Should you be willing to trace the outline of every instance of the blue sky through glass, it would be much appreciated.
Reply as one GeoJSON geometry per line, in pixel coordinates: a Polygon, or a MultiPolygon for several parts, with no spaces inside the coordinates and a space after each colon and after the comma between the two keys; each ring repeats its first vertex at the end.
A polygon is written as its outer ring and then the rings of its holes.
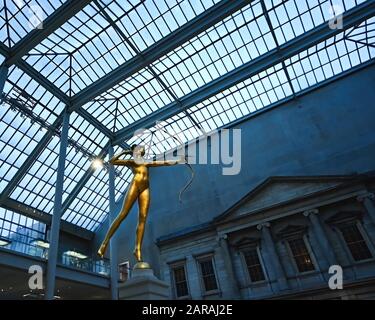
{"type": "MultiPolygon", "coordinates": [[[[272,25],[269,26],[260,0],[254,1],[150,64],[86,104],[83,108],[112,132],[116,132],[185,97],[245,64],[265,55],[270,51],[331,19],[329,8],[333,3],[344,12],[365,1],[361,0],[263,0],[272,25]]],[[[84,89],[139,54],[121,37],[125,37],[141,53],[152,46],[157,46],[162,39],[217,3],[213,0],[99,0],[99,4],[112,19],[116,27],[108,21],[94,2],[70,19],[22,58],[70,98],[84,89]]],[[[375,17],[358,26],[345,31],[249,78],[165,120],[165,128],[185,143],[203,134],[248,116],[374,58],[375,17]]],[[[51,125],[60,117],[65,105],[47,89],[16,66],[11,66],[5,86],[0,114],[1,127],[0,142],[0,192],[2,192],[47,132],[52,132],[52,138],[9,196],[13,199],[48,213],[52,213],[59,147],[59,131],[51,125]]],[[[65,175],[63,201],[67,201],[70,195],[90,168],[91,162],[107,145],[108,137],[79,115],[72,113],[65,175]]],[[[108,175],[105,169],[95,171],[65,209],[62,219],[94,231],[102,222],[108,211],[108,175]]],[[[0,10],[0,37],[5,47],[11,47],[31,31],[25,21],[33,3],[43,7],[45,17],[51,15],[64,1],[41,0],[24,2],[23,6],[17,7],[13,1],[2,0],[0,10]]],[[[180,143],[151,126],[149,133],[128,139],[127,144],[152,142],[152,154],[159,154],[174,148],[180,143]]],[[[116,173],[116,201],[120,199],[131,178],[131,171],[121,167],[116,173]]]]}

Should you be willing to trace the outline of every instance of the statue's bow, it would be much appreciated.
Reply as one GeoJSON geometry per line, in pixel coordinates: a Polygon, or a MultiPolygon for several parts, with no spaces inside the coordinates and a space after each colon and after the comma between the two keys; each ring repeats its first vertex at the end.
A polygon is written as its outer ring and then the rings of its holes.
{"type": "MultiPolygon", "coordinates": [[[[182,202],[182,196],[185,191],[189,188],[192,183],[194,179],[195,175],[194,169],[192,167],[188,162],[188,158],[189,157],[185,156],[185,164],[189,169],[191,173],[191,177],[189,181],[187,183],[181,190],[179,193],[179,202],[182,202]]],[[[172,139],[176,140],[179,144],[184,145],[184,144],[178,137],[174,136],[167,131],[161,124],[160,127],[158,122],[157,124],[157,128],[160,129],[170,136],[172,139]]]]}
{"type": "Polygon", "coordinates": [[[195,173],[192,167],[188,162],[186,155],[185,157],[185,164],[189,169],[191,173],[191,177],[190,179],[180,192],[179,195],[179,201],[182,202],[182,194],[189,188],[193,181],[195,176],[195,173]]]}

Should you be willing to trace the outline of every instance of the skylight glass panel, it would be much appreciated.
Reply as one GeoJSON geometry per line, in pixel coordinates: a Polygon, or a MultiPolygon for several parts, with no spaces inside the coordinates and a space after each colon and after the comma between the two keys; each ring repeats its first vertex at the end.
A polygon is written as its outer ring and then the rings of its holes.
{"type": "Polygon", "coordinates": [[[203,128],[207,132],[217,129],[277,102],[291,95],[292,93],[287,77],[283,69],[281,64],[278,64],[216,95],[189,109],[188,112],[196,117],[203,128]]]}
{"type": "Polygon", "coordinates": [[[58,88],[67,94],[71,94],[70,87],[71,89],[71,69],[72,59],[70,55],[66,53],[51,53],[43,55],[35,54],[31,54],[24,57],[25,61],[28,63],[50,81],[58,88]]]}
{"type": "Polygon", "coordinates": [[[9,27],[9,26],[7,23],[7,15],[8,13],[3,3],[0,8],[0,41],[9,47],[10,46],[8,33],[9,27]]]}
{"type": "Polygon", "coordinates": [[[201,135],[202,133],[195,125],[187,114],[182,112],[162,122],[157,123],[152,127],[134,136],[126,142],[130,145],[137,144],[144,145],[146,149],[146,157],[151,158],[159,156],[165,152],[175,148],[201,135]]]}
{"type": "MultiPolygon", "coordinates": [[[[12,193],[10,197],[25,204],[50,214],[52,213],[54,196],[59,148],[59,138],[55,136],[46,147],[30,169],[26,174],[12,193]]],[[[67,197],[67,193],[63,192],[63,201],[67,197]]]]}
{"type": "Polygon", "coordinates": [[[126,36],[141,52],[159,40],[163,38],[217,3],[220,0],[158,0],[136,1],[124,1],[120,0],[112,1],[108,1],[98,0],[102,4],[107,3],[105,10],[111,17],[126,36]]]}
{"type": "Polygon", "coordinates": [[[93,101],[85,105],[84,108],[100,121],[111,128],[118,130],[148,115],[169,103],[171,103],[173,99],[164,87],[160,83],[147,69],[143,70],[130,77],[105,93],[93,101]]]}
{"type": "Polygon", "coordinates": [[[3,104],[0,108],[0,124],[2,129],[0,135],[0,174],[1,178],[0,183],[0,192],[2,192],[7,185],[44,135],[46,130],[37,124],[31,124],[31,120],[24,117],[22,113],[13,109],[13,110],[3,104]]]}
{"type": "Polygon", "coordinates": [[[9,47],[11,47],[41,23],[65,2],[67,0],[2,0],[2,6],[0,9],[0,40],[9,47]]]}
{"type": "Polygon", "coordinates": [[[33,150],[62,110],[64,106],[60,101],[49,92],[17,68],[12,66],[9,73],[2,96],[2,104],[0,107],[0,120],[1,124],[0,145],[1,154],[0,163],[0,170],[2,178],[0,182],[0,190],[3,191],[8,182],[12,179],[17,171],[33,150]]]}
{"type": "Polygon", "coordinates": [[[293,87],[296,92],[303,90],[352,68],[375,57],[375,47],[368,45],[369,41],[374,41],[375,31],[375,18],[371,18],[364,22],[356,28],[352,28],[291,58],[285,62],[292,81],[293,87]]]}
{"type": "Polygon", "coordinates": [[[12,105],[17,108],[30,111],[34,114],[36,123],[37,118],[41,118],[49,124],[52,124],[61,113],[65,106],[61,101],[36,81],[18,68],[16,67],[11,67],[8,76],[4,89],[4,92],[8,101],[12,101],[12,105]]]}
{"type": "Polygon", "coordinates": [[[269,16],[277,38],[279,45],[283,44],[323,23],[333,20],[333,12],[340,14],[345,12],[351,9],[357,5],[366,1],[367,0],[338,0],[334,1],[330,0],[290,0],[286,1],[274,0],[264,0],[267,8],[269,9],[269,16]]]}
{"type": "Polygon", "coordinates": [[[97,129],[77,114],[72,114],[71,116],[69,132],[68,148],[65,165],[64,191],[69,194],[73,191],[74,188],[88,170],[92,170],[92,162],[104,149],[108,141],[107,137],[97,129]]]}
{"type": "Polygon", "coordinates": [[[218,0],[162,0],[132,1],[121,0],[111,1],[99,1],[88,5],[28,53],[23,59],[31,65],[64,92],[71,96],[77,93],[136,55],[137,51],[141,51],[184,24],[215,4],[218,0]],[[132,44],[130,45],[125,41],[124,36],[132,44]]]}
{"type": "Polygon", "coordinates": [[[106,127],[112,130],[115,127],[116,115],[117,117],[118,100],[114,99],[98,98],[93,101],[86,104],[83,108],[84,108],[97,119],[106,127]]]}
{"type": "Polygon", "coordinates": [[[23,58],[59,88],[66,93],[71,96],[83,89],[129,59],[135,54],[123,40],[118,33],[105,18],[95,4],[89,4],[82,10],[53,33],[38,45],[23,58]]]}
{"type": "Polygon", "coordinates": [[[96,229],[104,219],[108,213],[109,204],[108,199],[108,174],[106,170],[96,170],[87,183],[81,190],[78,195],[63,215],[62,219],[92,231],[96,229]]]}
{"type": "MultiPolygon", "coordinates": [[[[31,167],[11,195],[12,198],[47,213],[52,214],[55,191],[56,176],[60,147],[60,137],[56,134],[31,167]]],[[[90,168],[92,159],[96,157],[104,147],[106,140],[105,136],[90,124],[77,115],[72,115],[71,123],[68,135],[68,146],[65,167],[63,203],[84,174],[90,168]]]]}
{"type": "MultiPolygon", "coordinates": [[[[107,166],[108,156],[105,159],[104,167],[95,170],[84,187],[80,191],[68,208],[63,214],[62,219],[87,229],[94,231],[103,221],[108,214],[109,206],[108,198],[109,194],[108,185],[108,179],[109,175],[107,166]]],[[[115,200],[119,201],[124,194],[132,176],[131,170],[125,167],[115,167],[115,200]]],[[[115,153],[117,153],[122,149],[119,147],[115,147],[115,153]]]]}
{"type": "MultiPolygon", "coordinates": [[[[22,58],[68,96],[72,96],[134,57],[176,30],[215,4],[218,0],[98,0],[92,2],[22,58]]],[[[271,32],[260,0],[253,0],[244,7],[120,83],[84,106],[86,110],[104,126],[116,132],[156,112],[179,99],[241,66],[263,56],[277,46],[271,32]]],[[[374,58],[375,17],[366,21],[273,66],[183,111],[177,110],[177,114],[128,140],[128,144],[144,144],[149,158],[162,154],[215,129],[231,125],[261,110],[268,108],[374,58]]],[[[61,114],[65,105],[37,82],[16,67],[11,66],[4,90],[0,112],[1,131],[0,136],[0,193],[5,188],[45,134],[54,129],[52,138],[11,194],[11,198],[47,213],[52,213],[60,142],[59,130],[51,126],[61,114]]],[[[92,161],[108,144],[108,138],[91,124],[74,112],[71,116],[64,182],[63,202],[71,204],[63,214],[64,220],[91,230],[96,230],[108,213],[108,166],[94,170],[91,166],[92,161]],[[85,175],[93,173],[73,201],[65,202],[85,175]]],[[[263,0],[280,46],[332,19],[331,5],[340,13],[347,11],[366,0],[263,0]]],[[[65,1],[61,0],[10,1],[4,0],[0,11],[0,38],[4,45],[11,47],[29,32],[28,15],[33,4],[41,6],[47,18],[65,1]]],[[[115,167],[115,201],[120,201],[132,178],[132,171],[125,167],[115,167]]],[[[116,154],[122,148],[115,147],[116,154]]],[[[5,58],[0,55],[0,64],[5,58]]]]}
{"type": "Polygon", "coordinates": [[[152,66],[178,97],[181,97],[240,66],[268,52],[276,47],[266,20],[263,14],[260,1],[253,1],[252,3],[189,41],[164,57],[155,62],[152,66]]]}

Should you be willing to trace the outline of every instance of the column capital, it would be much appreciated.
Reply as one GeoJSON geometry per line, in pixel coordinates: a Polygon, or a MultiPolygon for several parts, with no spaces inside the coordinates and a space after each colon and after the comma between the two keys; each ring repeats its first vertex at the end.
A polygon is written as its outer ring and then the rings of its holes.
{"type": "Polygon", "coordinates": [[[194,258],[192,254],[189,254],[185,256],[186,260],[186,261],[190,261],[194,260],[194,258]]]}
{"type": "Polygon", "coordinates": [[[216,241],[219,246],[221,246],[223,241],[226,241],[227,243],[228,239],[228,235],[226,234],[218,234],[216,237],[216,241]]]}
{"type": "Polygon", "coordinates": [[[314,209],[310,209],[303,212],[303,215],[307,217],[314,214],[318,214],[319,212],[319,210],[315,208],[314,209]]]}
{"type": "Polygon", "coordinates": [[[262,230],[264,227],[269,228],[270,228],[271,224],[268,222],[265,222],[258,224],[256,228],[259,230],[262,230]]]}
{"type": "Polygon", "coordinates": [[[218,234],[217,239],[220,240],[227,240],[228,238],[228,234],[224,233],[225,234],[218,234]]]}
{"type": "Polygon", "coordinates": [[[375,198],[374,193],[367,192],[369,193],[366,193],[362,195],[357,196],[357,201],[362,202],[367,199],[374,200],[375,198]]]}

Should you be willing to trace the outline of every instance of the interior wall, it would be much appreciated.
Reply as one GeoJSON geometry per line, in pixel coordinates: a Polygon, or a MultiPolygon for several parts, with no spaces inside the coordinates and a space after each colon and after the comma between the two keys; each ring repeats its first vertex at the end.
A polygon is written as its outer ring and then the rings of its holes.
{"type": "MultiPolygon", "coordinates": [[[[178,200],[178,193],[190,178],[190,173],[186,166],[155,168],[150,169],[151,183],[151,204],[144,242],[144,258],[153,265],[156,272],[158,271],[158,250],[154,243],[158,237],[211,220],[243,197],[248,192],[270,176],[317,175],[339,175],[368,172],[375,169],[375,105],[375,65],[363,69],[279,106],[267,112],[261,113],[234,127],[242,129],[242,168],[239,175],[223,177],[221,165],[193,165],[195,172],[195,178],[190,188],[184,193],[182,204],[178,200]]],[[[135,206],[117,233],[119,244],[119,261],[130,260],[134,263],[132,254],[137,216],[137,206],[135,206]]],[[[93,245],[96,250],[108,227],[107,220],[97,232],[93,245]]]]}
{"type": "Polygon", "coordinates": [[[59,250],[59,259],[61,259],[62,254],[67,251],[72,250],[76,251],[85,255],[91,256],[91,251],[90,240],[83,239],[77,235],[77,236],[63,232],[60,232],[59,247],[58,252],[59,250]]]}

